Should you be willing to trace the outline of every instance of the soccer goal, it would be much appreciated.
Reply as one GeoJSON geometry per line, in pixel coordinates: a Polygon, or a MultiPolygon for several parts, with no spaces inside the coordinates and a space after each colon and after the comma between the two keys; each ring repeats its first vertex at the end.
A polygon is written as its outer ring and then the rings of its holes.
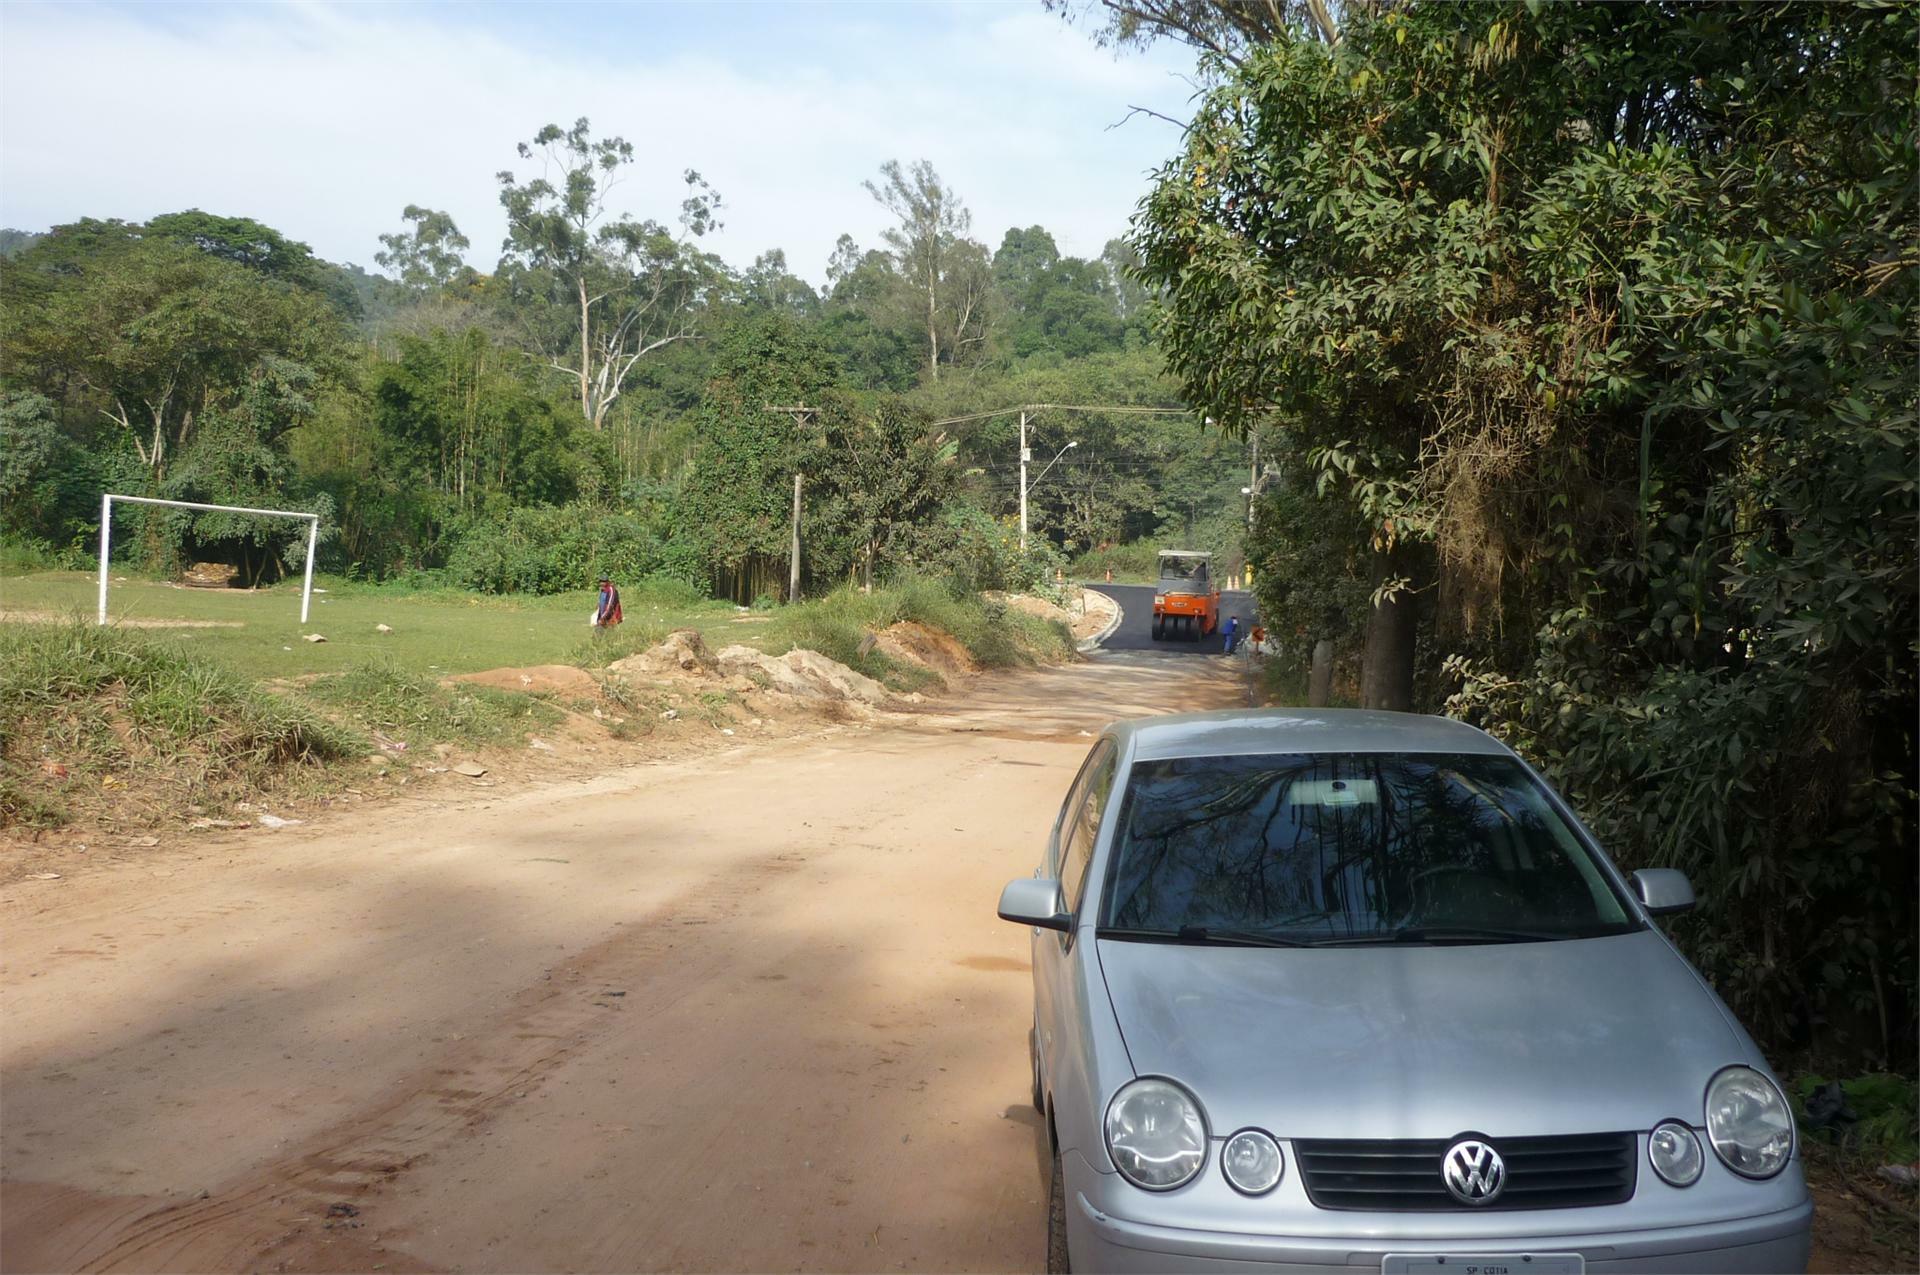
{"type": "Polygon", "coordinates": [[[297,511],[253,508],[104,493],[101,510],[98,601],[98,625],[108,624],[108,597],[112,509],[115,502],[179,508],[202,511],[285,517],[308,520],[310,524],[301,601],[300,623],[305,624],[309,616],[319,518],[317,514],[297,511]]]}

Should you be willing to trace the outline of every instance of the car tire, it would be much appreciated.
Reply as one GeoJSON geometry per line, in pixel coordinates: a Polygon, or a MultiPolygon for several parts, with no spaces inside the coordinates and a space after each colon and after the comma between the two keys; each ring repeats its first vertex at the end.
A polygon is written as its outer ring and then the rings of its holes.
{"type": "Polygon", "coordinates": [[[1067,1240],[1065,1187],[1062,1158],[1056,1146],[1053,1153],[1051,1179],[1049,1188],[1046,1271],[1050,1275],[1068,1275],[1071,1269],[1067,1240]]]}
{"type": "Polygon", "coordinates": [[[1044,1115],[1046,1111],[1037,1043],[1037,1027],[1030,1029],[1029,1038],[1031,1078],[1031,1100],[1036,1111],[1044,1115]]]}
{"type": "Polygon", "coordinates": [[[1152,622],[1151,633],[1152,640],[1159,641],[1163,639],[1165,623],[1161,617],[1156,616],[1152,622]]]}

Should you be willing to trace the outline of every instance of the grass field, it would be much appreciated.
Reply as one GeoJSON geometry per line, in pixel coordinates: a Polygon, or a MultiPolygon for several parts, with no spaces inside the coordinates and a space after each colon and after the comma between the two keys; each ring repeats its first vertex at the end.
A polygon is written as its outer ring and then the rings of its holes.
{"type": "MultiPolygon", "coordinates": [[[[383,734],[415,746],[442,743],[476,747],[514,742],[561,719],[564,708],[534,695],[443,682],[451,674],[551,664],[595,670],[656,643],[674,628],[696,628],[713,650],[741,642],[777,655],[798,646],[817,651],[905,693],[934,687],[941,679],[923,665],[893,662],[867,639],[899,620],[914,620],[953,635],[986,668],[1073,658],[1066,627],[921,579],[863,594],[849,589],[761,613],[702,598],[682,583],[649,583],[622,591],[626,623],[610,634],[590,629],[591,595],[504,598],[453,591],[413,592],[336,580],[321,581],[307,625],[300,624],[297,583],[255,591],[189,589],[137,577],[115,580],[109,599],[110,626],[95,626],[97,578],[82,573],[45,571],[0,576],[0,830],[15,823],[41,828],[82,820],[133,828],[222,810],[252,795],[320,792],[348,782],[329,775],[338,766],[363,769],[383,734]]],[[[597,682],[612,722],[632,733],[636,691],[621,678],[597,682]]]]}
{"type": "MultiPolygon", "coordinates": [[[[297,581],[255,591],[187,588],[135,578],[112,583],[108,612],[115,621],[132,621],[152,635],[213,658],[244,675],[265,680],[344,672],[380,660],[421,672],[449,674],[500,667],[561,663],[595,665],[617,658],[675,628],[695,626],[712,645],[752,640],[765,623],[737,623],[741,615],[733,605],[699,600],[676,591],[665,596],[645,589],[622,591],[626,624],[613,633],[597,634],[587,624],[594,596],[504,598],[450,591],[412,594],[329,579],[318,580],[308,624],[299,624],[300,589],[297,581]],[[325,644],[303,641],[307,632],[325,635],[325,644]],[[185,621],[201,627],[170,627],[167,621],[185,621]]],[[[0,620],[24,614],[40,618],[93,618],[97,603],[97,577],[67,571],[0,577],[0,620]]]]}

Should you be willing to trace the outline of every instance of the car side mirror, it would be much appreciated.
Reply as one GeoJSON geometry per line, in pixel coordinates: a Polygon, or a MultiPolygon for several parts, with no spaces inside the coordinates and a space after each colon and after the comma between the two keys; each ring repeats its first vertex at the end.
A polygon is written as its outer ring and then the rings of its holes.
{"type": "Polygon", "coordinates": [[[1688,911],[1695,906],[1695,896],[1689,880],[1683,872],[1673,869],[1650,868],[1636,871],[1633,878],[1639,900],[1652,916],[1670,915],[1688,911]]]}
{"type": "Polygon", "coordinates": [[[1020,924],[1064,932],[1069,930],[1073,918],[1064,909],[1059,881],[1050,878],[1028,877],[1012,881],[1003,889],[997,912],[1000,919],[1020,924]]]}

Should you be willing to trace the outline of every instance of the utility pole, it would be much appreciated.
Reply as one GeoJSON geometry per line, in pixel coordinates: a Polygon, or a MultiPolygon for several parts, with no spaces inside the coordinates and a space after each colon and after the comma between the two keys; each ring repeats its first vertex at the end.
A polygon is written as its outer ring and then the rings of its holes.
{"type": "MultiPolygon", "coordinates": [[[[800,529],[802,505],[803,473],[800,467],[795,467],[791,522],[788,602],[798,602],[801,576],[801,540],[800,529]]],[[[804,405],[773,406],[768,404],[763,410],[788,414],[793,418],[796,435],[803,432],[817,414],[818,409],[804,405]]]]}
{"type": "Polygon", "coordinates": [[[788,601],[797,601],[800,587],[801,559],[800,522],[801,518],[803,474],[797,469],[794,476],[791,535],[789,585],[788,601]]]}
{"type": "Polygon", "coordinates": [[[1028,412],[1021,409],[1019,416],[1019,451],[1020,455],[1019,504],[1019,545],[1023,554],[1026,550],[1028,533],[1028,466],[1031,458],[1027,438],[1028,412]]]}
{"type": "MultiPolygon", "coordinates": [[[[1259,455],[1257,425],[1254,430],[1250,430],[1251,443],[1250,478],[1249,491],[1257,494],[1259,486],[1259,455]]],[[[1250,528],[1253,521],[1252,503],[1250,499],[1248,519],[1250,528]]]]}

